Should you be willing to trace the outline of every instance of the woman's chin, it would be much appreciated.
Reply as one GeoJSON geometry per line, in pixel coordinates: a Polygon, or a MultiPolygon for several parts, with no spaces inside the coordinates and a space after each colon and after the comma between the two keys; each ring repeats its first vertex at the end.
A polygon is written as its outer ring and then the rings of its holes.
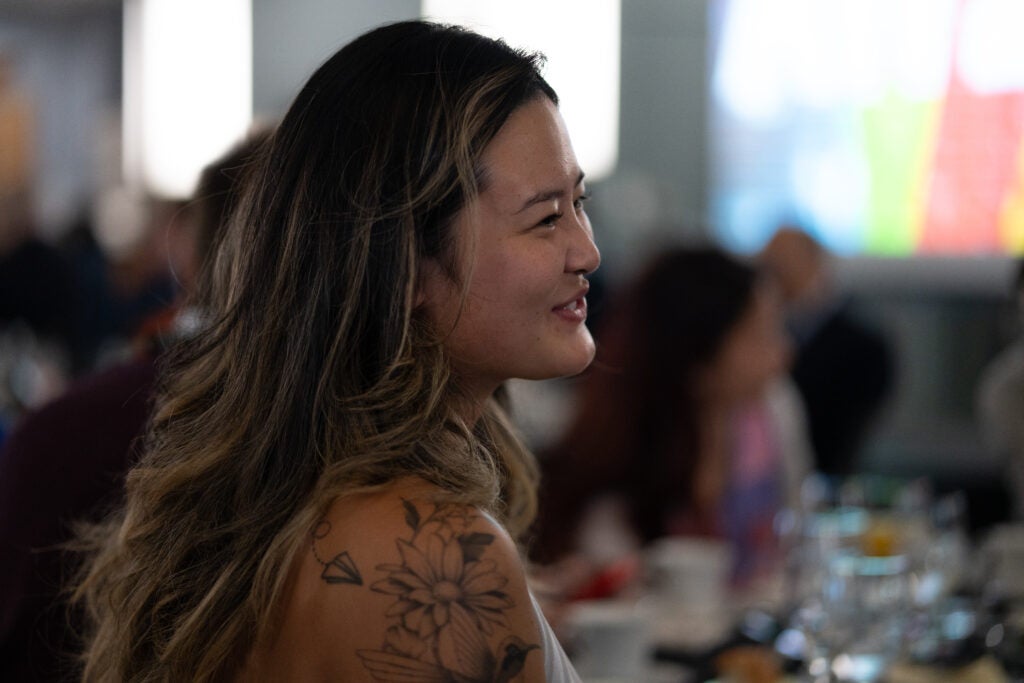
{"type": "Polygon", "coordinates": [[[537,373],[540,375],[531,379],[550,379],[562,377],[569,377],[577,375],[586,370],[592,362],[595,356],[595,351],[593,345],[570,357],[566,357],[553,365],[548,369],[546,373],[537,373]]]}

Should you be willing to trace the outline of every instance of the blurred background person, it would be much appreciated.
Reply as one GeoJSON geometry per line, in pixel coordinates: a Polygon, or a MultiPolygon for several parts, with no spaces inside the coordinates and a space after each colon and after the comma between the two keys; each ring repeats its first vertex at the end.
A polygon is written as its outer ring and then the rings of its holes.
{"type": "Polygon", "coordinates": [[[138,202],[134,212],[104,212],[101,201],[94,207],[84,205],[67,230],[41,221],[36,185],[44,155],[41,140],[46,124],[29,89],[21,88],[14,60],[0,53],[0,289],[0,441],[22,413],[55,398],[73,379],[117,360],[124,360],[127,344],[148,317],[172,303],[184,282],[176,282],[170,270],[183,264],[170,262],[167,246],[183,242],[176,227],[190,222],[181,217],[182,202],[149,198],[138,202]],[[110,240],[102,239],[105,225],[97,226],[96,216],[101,224],[116,224],[113,232],[133,235],[114,249],[110,240]]]}
{"type": "Polygon", "coordinates": [[[0,217],[0,419],[8,428],[24,411],[36,408],[59,394],[70,381],[131,357],[134,342],[153,315],[163,315],[189,285],[189,274],[178,272],[189,258],[173,254],[186,248],[191,221],[183,201],[147,198],[139,201],[139,211],[118,220],[131,222],[136,238],[126,249],[114,250],[97,241],[93,222],[83,212],[67,235],[56,241],[43,239],[28,212],[0,217]]]}
{"type": "Polygon", "coordinates": [[[890,345],[885,338],[854,315],[847,300],[839,296],[833,281],[829,255],[817,241],[806,232],[794,227],[784,226],[773,235],[760,254],[760,261],[765,271],[773,277],[783,298],[788,328],[795,346],[791,375],[805,406],[817,471],[838,477],[856,473],[861,448],[892,387],[894,370],[890,345]]]}
{"type": "Polygon", "coordinates": [[[38,119],[32,99],[16,82],[12,62],[0,53],[0,443],[10,422],[26,407],[46,400],[60,391],[66,381],[68,349],[72,340],[72,315],[73,279],[70,265],[56,248],[39,237],[32,213],[35,124],[38,119]]]}
{"type": "MultiPolygon", "coordinates": [[[[171,310],[192,285],[189,272],[182,270],[191,259],[190,235],[194,223],[188,213],[186,200],[148,196],[128,199],[129,193],[124,189],[113,192],[122,196],[120,210],[112,211],[109,204],[110,193],[105,197],[92,228],[100,250],[103,278],[96,293],[98,301],[75,301],[80,307],[76,369],[80,374],[124,359],[132,350],[133,340],[141,334],[153,316],[160,316],[171,310]]],[[[69,234],[67,249],[75,258],[76,274],[84,284],[91,253],[86,242],[75,243],[69,234]]]]}
{"type": "Polygon", "coordinates": [[[772,525],[776,511],[795,497],[810,460],[798,396],[783,383],[789,352],[775,293],[754,269],[717,248],[675,248],[659,254],[612,303],[603,324],[597,361],[579,385],[578,411],[562,438],[540,458],[542,468],[541,509],[532,553],[541,564],[569,557],[582,557],[595,570],[670,534],[726,539],[734,549],[733,580],[740,585],[772,569],[779,557],[772,525]]]}
{"type": "Polygon", "coordinates": [[[1003,459],[1008,480],[1010,484],[1015,517],[1024,520],[1024,324],[1024,258],[1017,258],[1012,292],[1017,320],[1018,335],[1015,341],[1002,351],[986,366],[979,380],[977,394],[977,411],[979,424],[987,446],[1003,459]]]}
{"type": "Polygon", "coordinates": [[[146,320],[134,340],[134,357],[72,384],[62,396],[22,416],[0,452],[0,553],[5,559],[5,570],[0,576],[0,681],[78,680],[78,668],[72,654],[79,648],[73,628],[78,624],[77,616],[68,614],[59,589],[68,575],[60,545],[70,540],[75,520],[96,520],[122,500],[124,476],[132,463],[149,415],[158,361],[165,348],[197,327],[205,291],[203,272],[213,252],[219,231],[241,186],[248,160],[268,134],[257,132],[203,170],[193,200],[179,209],[165,229],[165,257],[181,286],[182,296],[146,320]]]}

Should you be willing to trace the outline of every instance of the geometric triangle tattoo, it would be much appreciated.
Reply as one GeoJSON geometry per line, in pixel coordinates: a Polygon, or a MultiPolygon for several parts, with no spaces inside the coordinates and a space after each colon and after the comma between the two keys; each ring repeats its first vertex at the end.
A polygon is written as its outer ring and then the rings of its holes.
{"type": "Polygon", "coordinates": [[[343,552],[329,562],[324,564],[324,569],[321,576],[326,582],[333,584],[346,584],[363,585],[363,580],[359,571],[351,558],[347,552],[343,552]]]}

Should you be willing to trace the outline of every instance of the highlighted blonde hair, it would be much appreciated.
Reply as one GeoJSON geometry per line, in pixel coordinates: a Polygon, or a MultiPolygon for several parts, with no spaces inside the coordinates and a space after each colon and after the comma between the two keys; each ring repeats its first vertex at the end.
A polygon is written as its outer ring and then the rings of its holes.
{"type": "Polygon", "coordinates": [[[168,365],[144,458],[130,473],[125,511],[84,537],[97,548],[76,593],[89,609],[92,625],[86,655],[85,680],[223,680],[232,676],[269,623],[285,583],[288,565],[328,505],[338,497],[383,486],[403,476],[417,476],[447,492],[452,500],[480,506],[519,534],[529,524],[535,509],[535,464],[514,435],[497,400],[489,400],[478,423],[466,425],[453,409],[461,396],[444,348],[444,330],[433,329],[416,303],[417,282],[426,259],[438,264],[458,284],[466,281],[457,264],[453,218],[479,190],[481,153],[514,110],[538,96],[558,100],[539,72],[539,58],[459,28],[408,21],[374,30],[344,47],[312,76],[259,156],[224,237],[213,272],[208,329],[179,349],[168,365]]]}

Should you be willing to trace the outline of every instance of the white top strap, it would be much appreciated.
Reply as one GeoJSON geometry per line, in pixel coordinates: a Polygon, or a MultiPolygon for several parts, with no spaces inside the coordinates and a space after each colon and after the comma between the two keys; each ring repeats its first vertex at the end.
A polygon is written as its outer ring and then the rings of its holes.
{"type": "Polygon", "coordinates": [[[546,679],[548,683],[582,683],[578,675],[557,639],[536,600],[531,593],[531,600],[541,628],[543,642],[542,646],[544,654],[546,679]]]}

